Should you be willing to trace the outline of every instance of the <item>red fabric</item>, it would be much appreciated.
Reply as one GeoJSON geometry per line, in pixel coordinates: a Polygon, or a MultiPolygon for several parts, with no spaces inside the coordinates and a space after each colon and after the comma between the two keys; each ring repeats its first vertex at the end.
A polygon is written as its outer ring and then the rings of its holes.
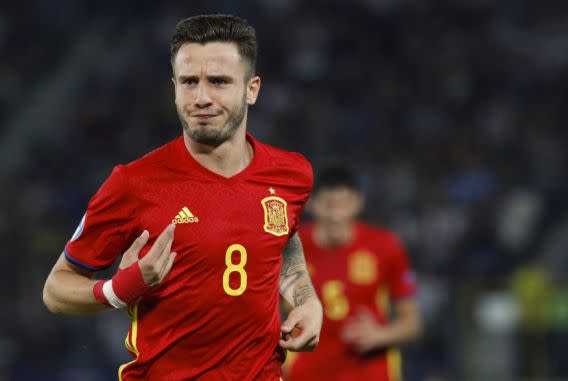
{"type": "Polygon", "coordinates": [[[81,234],[67,243],[65,250],[67,255],[74,264],[82,265],[88,269],[103,269],[112,265],[118,255],[125,251],[136,237],[136,233],[139,228],[139,222],[135,211],[136,205],[128,180],[124,173],[126,166],[116,166],[109,177],[89,202],[81,234]]]}
{"type": "Polygon", "coordinates": [[[319,345],[315,352],[306,354],[298,354],[290,370],[289,381],[325,380],[330,381],[357,381],[362,380],[395,381],[389,377],[386,350],[363,356],[358,355],[340,339],[340,333],[344,325],[360,305],[372,312],[378,322],[385,324],[388,322],[388,311],[378,304],[377,292],[382,289],[393,299],[408,297],[416,291],[416,284],[402,245],[393,233],[358,222],[355,232],[355,239],[345,246],[333,249],[325,249],[315,243],[313,237],[314,225],[309,224],[301,228],[300,233],[312,281],[324,306],[324,320],[319,345]],[[342,288],[336,288],[335,300],[343,299],[347,301],[348,308],[337,314],[334,319],[330,318],[330,301],[323,291],[329,281],[340,282],[342,288]],[[359,270],[363,275],[355,276],[356,257],[362,255],[365,259],[359,262],[359,270]]]}
{"type": "Polygon", "coordinates": [[[112,284],[113,290],[120,300],[129,305],[145,294],[151,287],[145,283],[138,263],[135,263],[124,270],[119,268],[117,272],[112,279],[112,284]]]}
{"type": "Polygon", "coordinates": [[[310,164],[301,155],[280,150],[261,143],[247,136],[254,149],[254,158],[247,168],[230,178],[219,176],[197,163],[188,152],[181,137],[138,160],[125,166],[118,166],[90,202],[81,235],[66,245],[67,255],[78,263],[98,268],[110,265],[145,228],[150,232],[149,242],[139,256],[144,256],[160,233],[186,207],[197,220],[177,225],[172,250],[178,253],[172,269],[163,282],[149,291],[129,311],[136,313],[136,335],[129,334],[129,343],[139,354],[137,360],[123,368],[122,377],[124,381],[143,380],[277,380],[280,375],[280,356],[277,350],[279,337],[278,288],[282,251],[291,234],[297,229],[298,220],[312,186],[313,176],[310,164]],[[287,234],[275,235],[265,230],[265,213],[261,201],[270,196],[282,198],[286,204],[287,234]],[[247,287],[240,296],[229,296],[225,289],[238,289],[244,280],[236,266],[244,259],[234,244],[246,250],[247,260],[242,269],[246,275],[247,287]],[[234,264],[228,269],[227,260],[234,264]],[[228,284],[224,285],[225,272],[228,284]]]}
{"type": "Polygon", "coordinates": [[[113,307],[108,301],[106,297],[103,292],[103,286],[106,281],[107,280],[101,280],[96,283],[93,287],[93,293],[96,300],[100,302],[100,303],[112,308],[113,307]]]}

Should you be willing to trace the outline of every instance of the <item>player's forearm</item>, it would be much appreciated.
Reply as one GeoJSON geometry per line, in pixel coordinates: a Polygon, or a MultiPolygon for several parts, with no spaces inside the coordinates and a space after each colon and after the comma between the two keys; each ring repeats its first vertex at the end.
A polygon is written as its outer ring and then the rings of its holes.
{"type": "Polygon", "coordinates": [[[280,287],[280,293],[287,302],[295,308],[305,303],[308,299],[313,299],[319,302],[309,276],[300,239],[297,234],[290,238],[283,252],[283,260],[281,272],[280,287]]]}
{"type": "Polygon", "coordinates": [[[52,313],[61,314],[83,315],[98,312],[109,308],[95,299],[93,293],[93,287],[96,282],[81,275],[63,270],[52,272],[46,282],[43,293],[43,299],[45,304],[52,313]]]}
{"type": "Polygon", "coordinates": [[[43,300],[48,309],[52,312],[58,314],[66,314],[79,315],[90,314],[107,309],[107,307],[95,299],[93,292],[93,287],[96,281],[92,280],[90,276],[79,274],[66,267],[64,258],[60,258],[58,262],[48,277],[45,284],[43,292],[43,300]]]}
{"type": "Polygon", "coordinates": [[[281,279],[280,288],[280,292],[283,298],[293,307],[297,307],[306,303],[310,299],[319,300],[308,276],[306,271],[304,276],[303,272],[298,272],[285,277],[281,279]]]}
{"type": "Polygon", "coordinates": [[[382,345],[393,346],[399,345],[413,340],[420,336],[422,332],[422,323],[419,311],[415,301],[411,299],[397,302],[394,307],[394,311],[395,317],[386,327],[382,328],[382,345]]]}
{"type": "Polygon", "coordinates": [[[397,346],[411,341],[419,337],[422,331],[422,326],[419,320],[415,319],[407,319],[403,320],[396,320],[392,322],[386,327],[382,328],[380,347],[389,346],[397,346]]]}

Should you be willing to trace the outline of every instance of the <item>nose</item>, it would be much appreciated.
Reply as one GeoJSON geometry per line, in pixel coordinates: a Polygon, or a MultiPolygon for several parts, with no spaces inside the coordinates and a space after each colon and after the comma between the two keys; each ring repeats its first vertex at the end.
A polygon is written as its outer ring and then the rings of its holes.
{"type": "Polygon", "coordinates": [[[348,214],[345,208],[340,205],[330,205],[328,211],[327,210],[328,220],[329,222],[334,224],[338,224],[342,223],[346,220],[348,219],[348,214]]]}
{"type": "Polygon", "coordinates": [[[201,83],[197,86],[194,103],[197,108],[205,108],[211,105],[212,101],[208,92],[207,85],[203,83],[201,83]]]}

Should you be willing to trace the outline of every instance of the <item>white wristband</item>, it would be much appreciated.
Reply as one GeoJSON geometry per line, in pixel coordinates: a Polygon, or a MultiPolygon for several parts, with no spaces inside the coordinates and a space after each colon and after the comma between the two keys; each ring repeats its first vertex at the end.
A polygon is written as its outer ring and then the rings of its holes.
{"type": "Polygon", "coordinates": [[[119,309],[128,307],[127,306],[127,304],[120,299],[115,293],[112,287],[112,279],[107,281],[103,284],[102,290],[104,295],[108,301],[113,307],[119,309]]]}

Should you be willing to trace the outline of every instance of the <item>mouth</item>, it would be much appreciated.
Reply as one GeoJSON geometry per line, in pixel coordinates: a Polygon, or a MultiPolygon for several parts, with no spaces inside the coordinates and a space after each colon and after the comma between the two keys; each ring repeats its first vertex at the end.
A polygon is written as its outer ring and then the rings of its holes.
{"type": "Polygon", "coordinates": [[[200,114],[195,114],[189,115],[193,118],[200,120],[206,120],[211,119],[220,115],[216,114],[212,114],[202,113],[198,113],[200,114]]]}

